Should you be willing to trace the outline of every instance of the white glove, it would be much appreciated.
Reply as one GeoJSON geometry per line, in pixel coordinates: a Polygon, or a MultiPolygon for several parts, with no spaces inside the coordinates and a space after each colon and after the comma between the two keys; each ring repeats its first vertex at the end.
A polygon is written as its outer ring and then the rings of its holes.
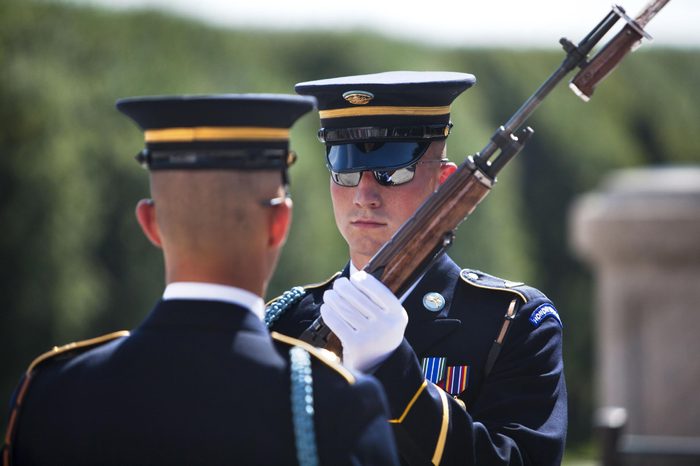
{"type": "Polygon", "coordinates": [[[383,284],[371,275],[359,270],[349,280],[343,276],[335,281],[332,289],[325,291],[323,298],[324,302],[320,310],[321,316],[328,327],[337,335],[343,346],[343,364],[348,368],[365,372],[374,368],[384,361],[401,343],[408,320],[407,313],[395,295],[383,284]]]}

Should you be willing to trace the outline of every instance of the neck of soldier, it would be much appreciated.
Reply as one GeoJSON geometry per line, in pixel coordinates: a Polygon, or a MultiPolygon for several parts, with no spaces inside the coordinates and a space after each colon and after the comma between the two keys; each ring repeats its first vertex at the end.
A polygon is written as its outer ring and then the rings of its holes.
{"type": "Polygon", "coordinates": [[[194,282],[211,283],[232,286],[246,290],[264,298],[270,275],[270,268],[265,260],[261,260],[259,255],[256,261],[245,257],[206,257],[186,255],[166,255],[166,283],[183,282],[194,282]]]}
{"type": "Polygon", "coordinates": [[[350,260],[357,270],[361,270],[365,268],[365,267],[374,256],[381,249],[383,245],[375,246],[373,247],[368,247],[360,250],[356,249],[350,248],[349,252],[350,254],[350,260]]]}
{"type": "Polygon", "coordinates": [[[362,270],[369,262],[373,256],[369,256],[364,254],[361,254],[350,251],[350,258],[352,263],[358,270],[362,270]]]}

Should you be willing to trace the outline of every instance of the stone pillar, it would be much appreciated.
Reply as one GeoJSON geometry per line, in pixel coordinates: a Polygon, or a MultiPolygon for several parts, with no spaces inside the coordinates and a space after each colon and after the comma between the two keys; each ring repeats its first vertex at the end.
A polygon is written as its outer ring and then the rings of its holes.
{"type": "Polygon", "coordinates": [[[570,238],[574,249],[592,268],[596,281],[596,302],[594,331],[597,363],[596,380],[598,406],[619,406],[628,409],[628,422],[624,432],[634,434],[700,437],[700,371],[700,166],[691,167],[634,169],[617,172],[608,178],[599,191],[582,196],[572,207],[570,219],[570,238]]]}

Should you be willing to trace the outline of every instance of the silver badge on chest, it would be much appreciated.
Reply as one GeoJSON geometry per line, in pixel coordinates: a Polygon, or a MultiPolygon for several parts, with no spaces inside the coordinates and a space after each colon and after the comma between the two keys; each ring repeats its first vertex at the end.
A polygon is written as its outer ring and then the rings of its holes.
{"type": "Polygon", "coordinates": [[[433,312],[437,312],[441,311],[444,307],[446,302],[444,297],[440,293],[436,292],[430,292],[425,294],[422,301],[425,308],[429,311],[433,312]]]}

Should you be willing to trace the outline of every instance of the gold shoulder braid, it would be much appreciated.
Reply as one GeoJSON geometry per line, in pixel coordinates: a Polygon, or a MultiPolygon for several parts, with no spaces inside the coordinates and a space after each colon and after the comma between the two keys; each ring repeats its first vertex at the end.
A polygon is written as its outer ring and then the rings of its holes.
{"type": "Polygon", "coordinates": [[[300,347],[305,350],[316,359],[320,361],[331,369],[336,372],[351,385],[355,383],[356,379],[352,372],[340,364],[340,359],[332,352],[324,349],[315,347],[308,343],[301,340],[272,331],[271,336],[274,340],[293,346],[300,347]]]}
{"type": "Polygon", "coordinates": [[[23,401],[30,383],[34,376],[38,367],[44,362],[54,357],[78,350],[86,350],[100,345],[121,337],[125,337],[130,335],[130,331],[117,331],[109,334],[94,338],[77,342],[73,342],[59,347],[55,347],[51,350],[41,355],[32,361],[24,375],[23,380],[18,390],[11,412],[9,421],[3,443],[2,450],[2,456],[3,466],[9,466],[11,463],[11,451],[14,431],[23,401]]]}

